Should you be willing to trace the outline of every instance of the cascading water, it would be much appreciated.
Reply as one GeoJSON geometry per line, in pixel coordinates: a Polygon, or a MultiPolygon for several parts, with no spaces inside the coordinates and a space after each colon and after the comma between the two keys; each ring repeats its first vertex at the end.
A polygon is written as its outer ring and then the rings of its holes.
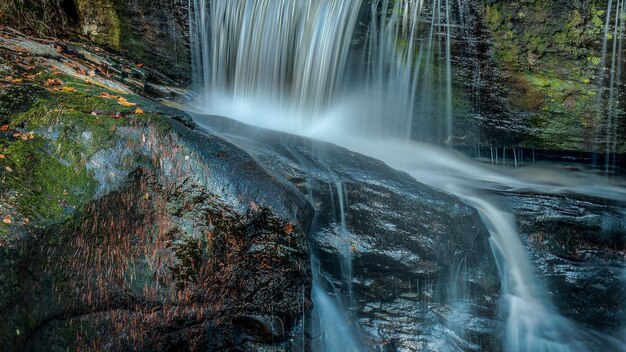
{"type": "MultiPolygon", "coordinates": [[[[193,0],[191,22],[197,82],[205,91],[203,111],[238,119],[245,122],[329,141],[384,161],[394,168],[405,171],[418,180],[459,196],[478,210],[492,235],[491,244],[499,267],[504,295],[503,310],[506,317],[506,351],[541,351],[626,350],[626,345],[618,339],[586,331],[557,313],[536,277],[511,215],[499,209],[483,195],[486,191],[529,190],[546,193],[569,192],[621,201],[626,198],[624,185],[611,186],[606,179],[572,178],[559,174],[545,173],[543,180],[533,180],[523,173],[512,174],[485,166],[434,146],[413,142],[408,139],[428,134],[433,130],[415,130],[414,123],[443,115],[443,140],[453,135],[451,49],[451,1],[389,0],[354,1],[342,0],[240,0],[193,0]],[[370,11],[370,21],[365,40],[364,59],[351,74],[357,79],[348,80],[348,62],[353,63],[351,46],[361,11],[370,11]]],[[[353,329],[348,329],[350,315],[337,297],[340,293],[323,290],[324,277],[319,263],[313,259],[313,299],[323,341],[316,347],[329,351],[353,351],[360,347],[353,329]]],[[[613,92],[622,72],[614,67],[621,61],[617,48],[611,57],[612,67],[609,85],[613,92]]],[[[616,18],[613,46],[621,48],[622,18],[616,18]]],[[[339,203],[341,230],[346,232],[344,206],[339,203]]],[[[505,158],[492,149],[490,158],[497,164],[505,158]]],[[[340,183],[335,185],[341,203],[343,199],[340,183]]],[[[607,132],[611,129],[613,117],[609,116],[606,124],[607,132]]],[[[618,0],[618,11],[624,12],[623,0],[618,0]]],[[[612,98],[615,105],[619,94],[610,93],[612,98]]],[[[513,150],[513,161],[517,165],[518,157],[513,150]]],[[[607,138],[607,148],[616,142],[607,138]]],[[[610,17],[607,13],[607,31],[610,17]]]]}
{"type": "Polygon", "coordinates": [[[203,87],[205,103],[219,111],[221,105],[246,107],[259,104],[282,107],[284,113],[292,115],[293,122],[302,127],[308,126],[314,116],[324,112],[337,96],[344,74],[349,47],[362,1],[312,1],[290,0],[283,1],[263,0],[232,1],[228,0],[193,0],[191,4],[192,21],[190,28],[194,39],[193,55],[197,84],[203,87]]]}
{"type": "Polygon", "coordinates": [[[596,138],[595,143],[596,153],[605,152],[603,169],[608,175],[615,167],[615,159],[613,155],[617,150],[619,119],[624,113],[619,106],[619,100],[621,96],[620,87],[622,76],[622,58],[624,30],[626,23],[626,12],[624,0],[609,0],[607,4],[600,69],[597,99],[597,114],[595,122],[596,128],[596,138]],[[604,104],[605,99],[609,104],[604,104]]]}
{"type": "MultiPolygon", "coordinates": [[[[448,139],[452,132],[452,98],[450,50],[450,8],[446,0],[434,0],[431,5],[422,0],[383,0],[363,1],[327,0],[303,1],[294,0],[282,1],[261,0],[229,1],[192,0],[190,4],[190,26],[196,85],[201,89],[204,107],[214,114],[225,115],[234,113],[249,123],[277,129],[307,129],[319,123],[321,118],[341,105],[352,113],[345,123],[362,134],[385,135],[410,138],[414,120],[428,120],[429,125],[436,123],[438,114],[447,116],[438,133],[440,140],[448,139]],[[350,57],[358,19],[364,10],[369,10],[370,24],[366,34],[364,62],[358,63],[350,57]],[[260,116],[259,111],[272,111],[272,117],[260,116]],[[430,22],[425,22],[427,11],[431,16],[430,22]],[[347,81],[348,72],[354,79],[347,81]],[[419,41],[414,38],[425,37],[419,41]]],[[[430,135],[423,126],[423,137],[430,135]]]]}

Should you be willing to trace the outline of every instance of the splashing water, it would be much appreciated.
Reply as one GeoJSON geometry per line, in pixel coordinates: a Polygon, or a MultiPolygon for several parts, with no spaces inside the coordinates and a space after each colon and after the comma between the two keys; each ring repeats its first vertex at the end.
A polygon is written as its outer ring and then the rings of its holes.
{"type": "MultiPolygon", "coordinates": [[[[615,338],[588,331],[560,315],[547,298],[545,290],[536,277],[512,216],[499,209],[483,195],[489,191],[530,191],[544,193],[571,193],[623,202],[626,197],[626,184],[586,173],[565,173],[556,169],[524,168],[513,170],[497,169],[478,163],[450,150],[445,150],[433,145],[411,141],[414,119],[426,119],[430,116],[444,116],[445,133],[449,137],[453,130],[450,46],[450,4],[448,0],[397,0],[350,1],[346,0],[240,0],[191,0],[191,26],[197,84],[205,92],[201,107],[204,112],[226,116],[251,124],[324,140],[381,160],[393,167],[407,172],[419,181],[457,195],[476,208],[492,235],[490,241],[499,270],[505,297],[503,309],[507,315],[505,345],[506,351],[549,351],[626,350],[626,343],[615,338]],[[359,35],[359,18],[363,18],[363,11],[369,12],[369,23],[361,51],[353,46],[359,35]],[[443,75],[444,86],[441,90],[431,86],[435,74],[443,75]],[[352,55],[363,53],[363,62],[354,59],[352,55]],[[351,72],[346,66],[355,64],[351,72]],[[426,33],[417,41],[421,31],[426,33]]],[[[319,264],[312,263],[314,273],[313,298],[324,341],[319,348],[328,351],[352,351],[359,349],[354,329],[346,329],[349,316],[334,294],[324,291],[319,264]]],[[[619,78],[620,72],[614,71],[610,84],[619,78]]],[[[618,9],[624,10],[623,0],[618,0],[618,9]]]]}

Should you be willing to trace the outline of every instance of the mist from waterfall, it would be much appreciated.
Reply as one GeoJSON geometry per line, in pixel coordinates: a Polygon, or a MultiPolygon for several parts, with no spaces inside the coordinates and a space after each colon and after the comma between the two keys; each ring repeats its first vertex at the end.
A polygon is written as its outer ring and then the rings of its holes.
{"type": "MultiPolygon", "coordinates": [[[[434,130],[414,128],[418,123],[431,119],[442,127],[444,137],[450,138],[453,133],[451,34],[453,0],[374,0],[370,1],[332,0],[240,0],[191,0],[191,27],[196,83],[202,93],[201,109],[206,113],[226,116],[246,123],[328,141],[378,159],[399,170],[404,170],[419,181],[457,195],[476,208],[490,232],[492,249],[499,268],[503,292],[502,309],[506,316],[506,351],[547,351],[626,350],[624,342],[617,338],[588,331],[560,315],[549,300],[543,284],[537,278],[512,216],[499,208],[485,195],[492,191],[503,192],[521,190],[545,193],[572,193],[618,201],[626,200],[626,184],[584,173],[571,175],[553,169],[523,168],[516,171],[501,170],[482,164],[440,147],[411,140],[434,133],[434,130]],[[369,19],[363,31],[360,19],[369,19]]],[[[323,289],[324,275],[314,262],[312,295],[323,338],[317,349],[329,351],[351,351],[358,348],[356,329],[341,328],[353,323],[345,300],[339,299],[340,293],[323,289]]],[[[614,85],[622,72],[616,70],[608,85],[614,85]]],[[[344,208],[341,204],[341,227],[346,232],[344,208]]],[[[615,141],[607,138],[608,147],[615,141]]]]}

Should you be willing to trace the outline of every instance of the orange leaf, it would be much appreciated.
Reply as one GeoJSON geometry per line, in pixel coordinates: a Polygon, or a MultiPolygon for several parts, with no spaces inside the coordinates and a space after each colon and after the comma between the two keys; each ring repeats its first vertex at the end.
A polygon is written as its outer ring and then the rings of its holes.
{"type": "Polygon", "coordinates": [[[12,222],[10,218],[11,217],[6,216],[3,220],[4,223],[7,224],[11,224],[12,222]]]}
{"type": "Polygon", "coordinates": [[[25,141],[29,139],[28,135],[24,135],[24,133],[21,137],[21,139],[25,141]]]}
{"type": "Polygon", "coordinates": [[[55,79],[49,79],[44,82],[43,85],[46,87],[58,86],[63,85],[63,82],[58,79],[54,78],[55,79]]]}
{"type": "Polygon", "coordinates": [[[7,131],[9,127],[9,125],[4,125],[0,126],[0,131],[7,131]]]}
{"type": "Polygon", "coordinates": [[[289,223],[285,225],[283,231],[284,229],[285,234],[289,234],[288,235],[292,233],[293,229],[293,225],[289,223]]]}
{"type": "Polygon", "coordinates": [[[11,82],[15,84],[20,83],[22,83],[23,79],[19,78],[13,78],[12,77],[11,82]]]}
{"type": "Polygon", "coordinates": [[[16,132],[18,133],[14,133],[13,136],[13,137],[17,137],[16,138],[21,136],[23,134],[20,132],[16,132]]]}
{"type": "Polygon", "coordinates": [[[77,90],[73,87],[67,86],[65,86],[61,88],[61,91],[63,91],[76,92],[77,90]]]}
{"type": "Polygon", "coordinates": [[[4,159],[5,157],[5,155],[4,154],[0,154],[0,159],[4,159]]]}
{"type": "Polygon", "coordinates": [[[120,97],[117,99],[117,103],[120,105],[125,106],[136,106],[136,103],[134,103],[127,101],[124,97],[120,97]]]}
{"type": "Polygon", "coordinates": [[[99,97],[109,99],[116,99],[120,97],[118,96],[112,95],[107,92],[102,92],[99,96],[99,97]]]}
{"type": "Polygon", "coordinates": [[[139,108],[136,108],[134,113],[138,115],[144,114],[144,112],[141,108],[137,107],[139,108]]]}

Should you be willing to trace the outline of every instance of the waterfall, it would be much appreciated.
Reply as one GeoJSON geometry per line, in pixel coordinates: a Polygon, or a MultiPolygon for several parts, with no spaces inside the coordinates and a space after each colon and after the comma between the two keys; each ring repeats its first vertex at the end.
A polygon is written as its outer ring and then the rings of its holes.
{"type": "Polygon", "coordinates": [[[414,137],[414,121],[426,121],[438,131],[422,126],[417,134],[430,140],[434,131],[440,141],[450,138],[453,127],[452,114],[451,21],[449,0],[435,0],[427,4],[425,0],[371,0],[367,1],[325,0],[286,0],[282,1],[264,0],[229,1],[225,0],[190,0],[190,25],[195,84],[202,92],[202,108],[211,113],[229,116],[236,115],[250,123],[272,128],[307,129],[318,124],[329,113],[349,104],[349,124],[360,133],[375,136],[386,135],[408,138],[414,137]],[[354,44],[359,18],[365,17],[364,12],[369,16],[369,22],[362,47],[357,49],[354,44]],[[363,52],[363,58],[354,57],[356,52],[363,52]],[[425,22],[430,15],[430,23],[425,22]]]}
{"type": "Polygon", "coordinates": [[[615,164],[613,153],[617,152],[619,118],[623,113],[619,106],[619,100],[621,96],[620,85],[622,78],[622,59],[624,28],[626,24],[626,11],[623,0],[609,0],[607,4],[601,59],[598,88],[595,125],[595,153],[605,153],[603,169],[607,174],[613,171],[615,164]]]}
{"type": "MultiPolygon", "coordinates": [[[[202,106],[207,113],[227,116],[252,124],[324,140],[379,159],[425,183],[456,195],[475,207],[492,234],[491,243],[501,276],[503,296],[502,309],[506,316],[506,351],[541,351],[624,350],[624,345],[610,337],[586,331],[559,314],[548,299],[544,287],[537,278],[512,216],[491,203],[483,194],[493,190],[529,190],[548,193],[569,192],[610,199],[624,200],[626,193],[622,187],[609,187],[593,178],[585,187],[563,175],[541,182],[529,180],[522,173],[513,176],[495,168],[490,168],[431,145],[416,143],[410,139],[450,141],[454,132],[451,52],[453,27],[450,0],[309,0],[190,0],[190,21],[196,82],[204,94],[202,106]],[[359,19],[370,13],[365,32],[360,32],[359,19]]],[[[321,339],[316,349],[331,351],[353,351],[359,349],[356,321],[340,298],[342,294],[323,273],[317,258],[312,255],[313,298],[321,339]]],[[[609,79],[609,112],[618,106],[623,16],[615,16],[612,56],[608,59],[608,35],[611,13],[607,13],[605,42],[603,48],[603,67],[611,63],[609,79]]],[[[346,234],[346,208],[342,182],[334,182],[338,196],[340,233],[346,234]]],[[[606,150],[615,150],[615,114],[610,112],[604,123],[607,135],[606,150]]],[[[342,262],[343,281],[350,286],[351,262],[349,246],[342,262]]],[[[506,162],[506,150],[490,149],[491,163],[497,166],[506,162]]],[[[617,0],[617,13],[624,13],[624,0],[617,0]]],[[[518,156],[513,149],[513,165],[517,166],[518,156]]],[[[458,0],[460,13],[467,11],[458,0]]]]}
{"type": "Polygon", "coordinates": [[[288,112],[304,126],[308,126],[312,117],[324,111],[337,95],[344,76],[348,51],[362,1],[322,0],[311,1],[293,0],[247,0],[243,1],[221,0],[191,0],[190,7],[192,15],[190,28],[193,41],[193,63],[196,68],[196,82],[205,92],[205,102],[209,107],[218,100],[230,99],[229,104],[248,104],[252,101],[288,108],[288,112]]]}

